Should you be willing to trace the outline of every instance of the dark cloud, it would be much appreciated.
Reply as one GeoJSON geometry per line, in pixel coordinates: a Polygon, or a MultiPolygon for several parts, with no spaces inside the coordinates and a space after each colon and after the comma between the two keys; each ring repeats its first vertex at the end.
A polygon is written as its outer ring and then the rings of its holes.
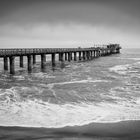
{"type": "MultiPolygon", "coordinates": [[[[101,42],[114,41],[121,41],[121,43],[127,44],[128,42],[132,44],[139,44],[140,30],[139,26],[140,24],[140,4],[139,0],[0,0],[0,45],[7,44],[7,43],[17,45],[20,39],[23,43],[26,38],[28,43],[33,42],[36,44],[33,40],[47,38],[49,42],[55,42],[51,40],[69,41],[76,40],[76,38],[81,41],[88,40],[93,40],[101,42]]],[[[41,41],[38,42],[41,43],[41,41]]]]}
{"type": "Polygon", "coordinates": [[[21,26],[28,26],[36,24],[47,23],[47,24],[68,23],[77,23],[86,24],[97,25],[112,26],[119,29],[123,30],[124,29],[125,31],[130,30],[130,31],[135,30],[135,31],[140,30],[139,28],[140,20],[140,10],[139,8],[140,4],[139,0],[0,0],[0,24],[5,24],[10,23],[15,24],[21,26]]]}

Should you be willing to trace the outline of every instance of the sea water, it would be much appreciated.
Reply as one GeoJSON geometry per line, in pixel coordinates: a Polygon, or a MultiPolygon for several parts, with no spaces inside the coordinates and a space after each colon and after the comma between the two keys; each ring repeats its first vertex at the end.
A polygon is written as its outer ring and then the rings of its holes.
{"type": "Polygon", "coordinates": [[[47,58],[46,67],[43,72],[40,68],[40,56],[37,57],[37,63],[33,67],[32,73],[27,73],[27,64],[25,59],[24,64],[24,68],[19,68],[19,58],[16,58],[16,74],[13,76],[6,72],[3,71],[3,62],[0,58],[0,126],[16,126],[39,127],[48,127],[46,128],[80,125],[88,124],[92,122],[101,122],[99,123],[109,122],[109,123],[122,121],[127,120],[140,120],[140,49],[123,49],[120,54],[97,58],[90,61],[73,62],[56,62],[56,67],[54,68],[51,67],[50,59],[49,55],[47,58]]]}

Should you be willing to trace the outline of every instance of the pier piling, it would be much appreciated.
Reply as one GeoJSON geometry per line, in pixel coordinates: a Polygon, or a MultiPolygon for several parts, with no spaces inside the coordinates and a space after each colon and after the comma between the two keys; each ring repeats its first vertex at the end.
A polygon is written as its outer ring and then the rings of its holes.
{"type": "Polygon", "coordinates": [[[36,55],[33,55],[33,64],[36,64],[36,55]]]}
{"type": "Polygon", "coordinates": [[[67,53],[65,53],[65,61],[67,61],[67,53]]]}
{"type": "Polygon", "coordinates": [[[41,54],[41,69],[44,69],[45,68],[46,56],[45,54],[41,54]]]}
{"type": "Polygon", "coordinates": [[[10,56],[9,58],[10,66],[10,74],[15,74],[15,63],[14,65],[15,62],[14,61],[15,57],[14,56],[10,56]]]}
{"type": "Polygon", "coordinates": [[[81,50],[79,53],[79,60],[81,60],[81,50]]]}
{"type": "Polygon", "coordinates": [[[28,68],[28,72],[31,72],[32,70],[31,57],[31,55],[27,55],[27,62],[28,68]]]}
{"type": "Polygon", "coordinates": [[[8,70],[8,58],[6,57],[2,58],[4,59],[4,70],[8,70]]]}
{"type": "Polygon", "coordinates": [[[20,56],[20,61],[19,59],[20,67],[23,67],[23,56],[20,56]]]}
{"type": "Polygon", "coordinates": [[[52,67],[55,67],[55,53],[52,53],[52,67]]]}
{"type": "Polygon", "coordinates": [[[74,53],[74,61],[78,60],[77,59],[77,56],[75,55],[77,55],[75,51],[74,53]]]}
{"type": "Polygon", "coordinates": [[[63,59],[64,55],[64,53],[60,53],[59,56],[60,54],[60,61],[64,61],[64,57],[63,59]]]}
{"type": "Polygon", "coordinates": [[[71,59],[71,52],[68,52],[68,60],[70,63],[71,59]]]}
{"type": "Polygon", "coordinates": [[[86,53],[87,52],[83,51],[83,60],[87,59],[86,58],[86,53]]]}

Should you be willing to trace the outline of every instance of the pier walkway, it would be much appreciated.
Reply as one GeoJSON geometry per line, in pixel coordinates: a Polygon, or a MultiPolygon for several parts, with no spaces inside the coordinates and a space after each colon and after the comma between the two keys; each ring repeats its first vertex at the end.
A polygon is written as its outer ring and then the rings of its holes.
{"type": "Polygon", "coordinates": [[[4,68],[5,71],[9,71],[7,70],[10,69],[10,74],[15,74],[15,57],[19,57],[19,65],[20,67],[24,67],[24,56],[28,57],[27,58],[27,66],[28,72],[31,72],[32,70],[32,65],[36,63],[36,55],[40,55],[41,57],[41,68],[44,69],[45,67],[46,59],[46,55],[50,54],[51,55],[51,59],[52,67],[55,67],[56,61],[56,55],[57,53],[59,57],[59,61],[68,61],[70,62],[72,60],[77,61],[88,60],[92,60],[93,58],[97,58],[97,57],[109,55],[117,53],[120,53],[120,50],[121,48],[119,44],[110,44],[108,45],[101,45],[96,47],[84,48],[79,47],[77,48],[26,48],[16,49],[18,48],[12,49],[0,49],[0,58],[3,58],[4,68]],[[8,63],[8,59],[9,61],[9,66],[8,63]]]}

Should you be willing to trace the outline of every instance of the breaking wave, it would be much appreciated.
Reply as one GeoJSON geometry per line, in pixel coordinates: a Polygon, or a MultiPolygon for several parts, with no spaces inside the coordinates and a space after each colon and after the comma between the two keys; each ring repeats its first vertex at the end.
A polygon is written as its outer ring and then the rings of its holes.
{"type": "MultiPolygon", "coordinates": [[[[0,89],[0,125],[9,126],[17,126],[38,127],[62,127],[67,126],[82,125],[87,124],[93,122],[102,122],[100,123],[109,122],[115,122],[127,120],[135,120],[140,118],[140,114],[139,110],[140,106],[140,98],[136,99],[134,105],[134,102],[126,102],[125,100],[117,103],[111,103],[107,102],[95,103],[88,102],[80,103],[75,103],[55,104],[35,98],[34,99],[26,98],[26,99],[20,96],[18,87],[12,87],[12,88],[4,90],[0,89]]],[[[19,90],[29,90],[29,87],[21,87],[23,88],[19,90]]],[[[110,92],[111,96],[115,98],[116,96],[112,95],[115,90],[110,92]]]]}

